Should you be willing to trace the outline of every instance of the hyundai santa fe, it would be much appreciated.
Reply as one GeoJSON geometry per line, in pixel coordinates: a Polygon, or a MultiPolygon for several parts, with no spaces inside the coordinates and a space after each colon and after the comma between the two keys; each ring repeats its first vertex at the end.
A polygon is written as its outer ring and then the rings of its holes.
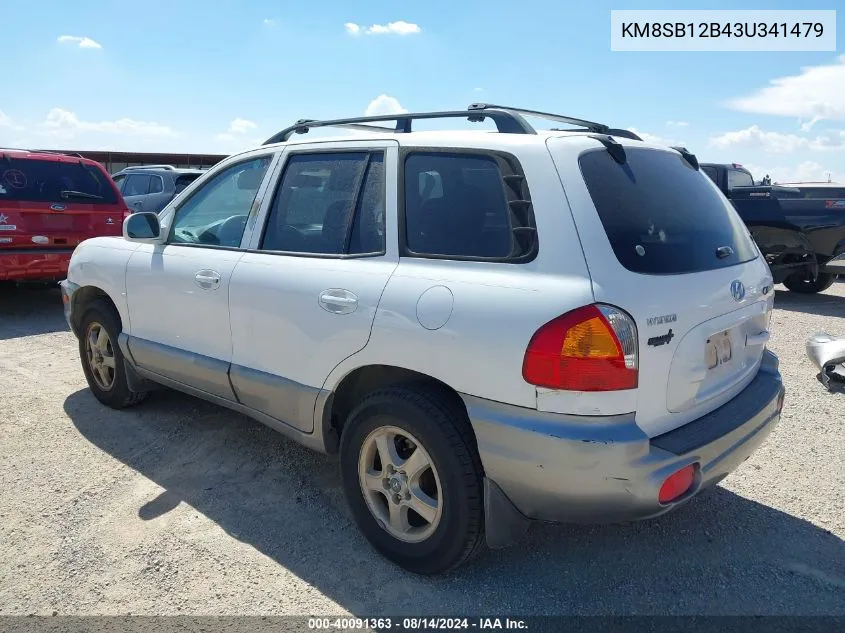
{"type": "Polygon", "coordinates": [[[781,416],[784,394],[776,357],[766,349],[774,297],[771,273],[739,217],[690,152],[643,142],[634,134],[582,119],[477,103],[468,110],[298,122],[251,150],[230,157],[199,178],[159,214],[137,213],[124,220],[123,237],[95,238],[77,247],[62,288],[67,319],[78,337],[82,370],[95,397],[112,408],[134,406],[157,387],[173,388],[246,414],[315,450],[339,454],[341,480],[354,520],[375,549],[404,568],[423,574],[442,573],[466,561],[484,543],[496,549],[514,542],[532,521],[600,522],[648,519],[676,508],[734,471],[763,442],[781,416]],[[494,123],[492,131],[414,131],[412,122],[439,118],[494,123]],[[311,139],[309,130],[351,126],[357,134],[311,139]],[[527,121],[533,116],[567,124],[568,130],[539,131],[527,121]]]}

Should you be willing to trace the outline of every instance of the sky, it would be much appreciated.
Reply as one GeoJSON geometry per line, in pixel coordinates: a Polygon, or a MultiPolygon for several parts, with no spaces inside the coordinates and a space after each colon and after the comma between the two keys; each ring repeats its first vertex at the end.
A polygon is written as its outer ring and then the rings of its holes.
{"type": "MultiPolygon", "coordinates": [[[[435,0],[405,4],[384,0],[293,2],[289,0],[147,0],[141,4],[117,0],[33,0],[25,3],[1,0],[4,61],[0,78],[0,146],[62,149],[231,153],[256,145],[299,118],[332,118],[409,110],[463,109],[472,102],[487,102],[567,114],[637,131],[646,140],[685,145],[703,161],[744,163],[759,178],[768,173],[775,181],[826,180],[845,182],[845,51],[845,9],[837,15],[840,35],[837,52],[611,52],[610,47],[610,9],[677,9],[677,1],[642,0],[631,2],[553,0],[487,0],[482,3],[435,0]]],[[[776,0],[734,2],[699,0],[696,9],[802,9],[803,2],[776,0]]],[[[842,0],[814,0],[812,9],[835,9],[842,0]]]]}

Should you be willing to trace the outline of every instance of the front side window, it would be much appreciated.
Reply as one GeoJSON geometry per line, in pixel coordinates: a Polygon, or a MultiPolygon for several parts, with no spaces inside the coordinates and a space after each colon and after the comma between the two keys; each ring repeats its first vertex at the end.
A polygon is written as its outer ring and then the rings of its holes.
{"type": "Polygon", "coordinates": [[[0,203],[7,201],[24,202],[104,204],[116,204],[117,198],[111,180],[105,172],[91,165],[77,161],[71,162],[55,160],[24,159],[16,158],[11,154],[5,154],[0,160],[0,203]]]}
{"type": "Polygon", "coordinates": [[[271,159],[269,155],[241,162],[224,169],[197,189],[176,211],[169,243],[178,244],[200,244],[210,246],[239,247],[243,236],[248,216],[271,159]]]}
{"type": "Polygon", "coordinates": [[[405,236],[407,249],[413,255],[455,258],[513,260],[527,257],[536,247],[536,237],[524,177],[503,172],[502,161],[485,154],[413,152],[406,158],[404,166],[405,202],[405,236]],[[506,175],[510,176],[511,185],[506,182],[506,175]]]}
{"type": "Polygon", "coordinates": [[[362,152],[294,154],[288,159],[280,185],[276,193],[261,246],[261,250],[317,254],[381,254],[385,246],[385,177],[383,152],[362,152]]]}

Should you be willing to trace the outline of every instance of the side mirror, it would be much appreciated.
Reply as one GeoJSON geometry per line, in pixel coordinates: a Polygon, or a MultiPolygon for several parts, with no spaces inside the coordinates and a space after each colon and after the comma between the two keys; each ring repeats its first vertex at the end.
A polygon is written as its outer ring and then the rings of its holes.
{"type": "Polygon", "coordinates": [[[123,237],[128,240],[144,243],[159,243],[162,241],[161,232],[161,228],[158,215],[152,212],[141,212],[127,216],[123,224],[123,237]]]}

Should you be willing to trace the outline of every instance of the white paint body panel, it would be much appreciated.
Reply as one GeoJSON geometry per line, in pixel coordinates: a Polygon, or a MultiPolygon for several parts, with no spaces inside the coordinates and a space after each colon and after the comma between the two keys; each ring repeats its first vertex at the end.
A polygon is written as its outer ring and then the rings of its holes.
{"type": "MultiPolygon", "coordinates": [[[[195,182],[160,214],[165,233],[176,206],[216,173],[235,162],[269,152],[276,153],[249,217],[241,251],[135,244],[116,238],[100,238],[82,243],[71,261],[69,279],[82,286],[93,285],[104,289],[118,306],[127,333],[288,379],[313,388],[334,389],[349,372],[368,365],[393,365],[427,374],[468,395],[543,411],[584,415],[613,415],[636,411],[636,424],[653,437],[708,413],[739,393],[755,376],[764,346],[755,337],[767,328],[773,294],[760,291],[772,281],[763,259],[724,269],[687,275],[656,276],[633,274],[618,263],[580,173],[578,154],[599,144],[585,135],[561,133],[526,135],[447,132],[394,135],[359,135],[269,146],[227,159],[195,182]],[[528,264],[511,264],[398,257],[397,148],[404,146],[427,148],[468,148],[510,152],[520,161],[530,190],[538,232],[539,254],[528,264]],[[380,257],[337,259],[255,252],[285,157],[292,151],[387,147],[386,255],[380,257]],[[537,389],[522,378],[522,362],[530,337],[546,322],[569,311],[597,301],[617,306],[631,315],[639,328],[639,388],[612,393],[584,393],[537,389]],[[730,329],[738,360],[733,374],[701,377],[700,346],[708,335],[730,329]],[[344,315],[320,308],[319,294],[328,289],[346,290],[357,298],[355,310],[344,315]],[[666,332],[667,326],[646,326],[648,317],[677,313],[672,344],[649,348],[646,339],[666,332]],[[222,285],[215,291],[200,290],[192,276],[204,268],[219,271],[222,285]],[[746,284],[747,296],[734,303],[729,288],[736,278],[746,284]]],[[[622,145],[650,146],[620,138],[622,145]]]]}
{"type": "Polygon", "coordinates": [[[179,349],[224,361],[231,360],[231,340],[229,320],[229,285],[233,270],[243,254],[235,250],[211,249],[177,245],[160,245],[142,244],[133,254],[128,263],[126,273],[126,285],[133,336],[179,349]],[[195,282],[195,274],[205,270],[219,273],[220,284],[213,288],[202,288],[195,282]]]}
{"type": "MultiPolygon", "coordinates": [[[[622,266],[615,255],[580,171],[578,156],[586,150],[595,148],[596,142],[583,135],[564,138],[551,138],[547,141],[569,201],[582,244],[589,245],[585,250],[596,301],[613,305],[625,310],[637,323],[639,344],[639,382],[634,401],[637,425],[651,436],[659,435],[700,417],[727,402],[745,388],[757,373],[764,347],[745,344],[745,336],[766,331],[773,300],[772,279],[768,267],[760,257],[747,263],[720,269],[688,274],[656,275],[634,273],[622,266]],[[709,336],[729,329],[731,333],[734,357],[727,374],[708,372],[703,360],[706,341],[709,336]],[[648,338],[666,334],[671,326],[675,336],[668,344],[657,347],[647,345],[648,338]],[[734,280],[742,280],[747,294],[741,302],[735,302],[729,288],[734,280]],[[650,316],[677,315],[677,322],[647,326],[650,316]],[[761,292],[764,287],[770,288],[767,297],[761,292]]],[[[623,144],[649,148],[659,151],[672,151],[664,147],[620,139],[623,144]]],[[[616,394],[598,394],[590,396],[595,403],[620,397],[616,394]]],[[[735,213],[729,202],[725,201],[728,213],[735,213]]]]}
{"type": "Polygon", "coordinates": [[[68,270],[68,279],[81,286],[93,286],[102,290],[112,299],[119,313],[125,331],[129,331],[131,324],[125,289],[125,272],[127,261],[140,244],[125,240],[121,237],[96,237],[84,241],[77,246],[72,255],[68,270]]]}

